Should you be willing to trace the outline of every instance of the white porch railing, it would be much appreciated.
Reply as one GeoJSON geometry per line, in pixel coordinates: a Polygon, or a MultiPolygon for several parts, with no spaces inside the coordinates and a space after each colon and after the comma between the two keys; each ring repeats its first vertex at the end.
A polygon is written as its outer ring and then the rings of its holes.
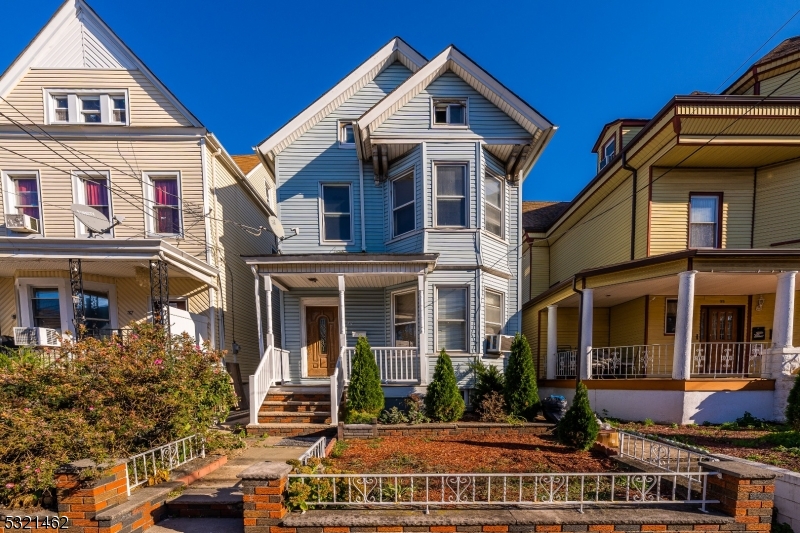
{"type": "Polygon", "coordinates": [[[576,360],[577,350],[572,350],[570,351],[563,351],[557,352],[556,378],[563,379],[576,378],[576,360]]]}
{"type": "MultiPolygon", "coordinates": [[[[283,380],[283,360],[285,356],[288,360],[288,351],[284,357],[283,350],[276,349],[272,346],[268,346],[254,374],[249,377],[249,392],[250,400],[249,404],[250,418],[250,424],[258,424],[258,414],[261,406],[268,393],[270,387],[283,380]]],[[[286,367],[288,372],[288,363],[286,367]]]]}
{"type": "Polygon", "coordinates": [[[763,343],[737,342],[703,342],[691,344],[691,377],[751,377],[761,375],[762,356],[765,348],[763,343]]]}
{"type": "Polygon", "coordinates": [[[310,458],[315,457],[323,460],[326,456],[327,440],[324,436],[315,441],[299,458],[300,464],[306,465],[310,458]]]}
{"type": "Polygon", "coordinates": [[[331,422],[334,426],[338,425],[338,415],[346,383],[346,373],[345,364],[347,348],[343,347],[340,351],[340,355],[335,366],[333,374],[330,375],[331,417],[331,422]]]}
{"type": "Polygon", "coordinates": [[[130,457],[127,463],[127,490],[129,496],[132,489],[142,485],[158,478],[158,474],[163,471],[170,472],[174,469],[198,457],[205,457],[205,440],[199,435],[192,435],[146,451],[130,457]]]}
{"type": "Polygon", "coordinates": [[[592,348],[592,378],[601,379],[607,378],[618,379],[630,379],[650,377],[672,377],[672,344],[665,344],[661,345],[641,345],[606,347],[592,348]]]}
{"type": "MultiPolygon", "coordinates": [[[[372,351],[379,369],[382,383],[420,383],[420,367],[419,352],[416,347],[373,347],[372,351]]],[[[346,380],[349,382],[352,367],[351,362],[356,348],[348,347],[345,351],[345,360],[346,380]]]]}

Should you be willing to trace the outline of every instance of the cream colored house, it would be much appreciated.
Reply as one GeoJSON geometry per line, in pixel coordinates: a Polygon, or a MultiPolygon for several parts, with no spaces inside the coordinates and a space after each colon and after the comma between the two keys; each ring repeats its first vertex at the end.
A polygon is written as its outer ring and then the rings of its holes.
{"type": "Polygon", "coordinates": [[[264,228],[271,213],[267,185],[242,170],[207,129],[82,0],[67,0],[0,78],[0,202],[4,215],[0,229],[0,333],[22,343],[45,344],[82,324],[89,335],[104,336],[131,323],[151,320],[169,325],[173,334],[185,331],[199,340],[230,351],[229,360],[241,363],[244,376],[257,365],[259,354],[251,270],[240,257],[243,253],[272,253],[277,242],[264,228]],[[100,221],[79,220],[74,212],[90,212],[103,214],[100,221]],[[107,232],[90,232],[95,223],[107,232]]]}
{"type": "Polygon", "coordinates": [[[746,411],[766,419],[781,419],[789,390],[800,363],[800,316],[795,312],[796,274],[800,265],[800,64],[800,37],[787,40],[760,60],[722,94],[695,93],[670,99],[651,120],[621,119],[605,125],[595,145],[598,173],[571,203],[525,203],[523,217],[526,237],[523,252],[523,330],[532,344],[544,392],[572,393],[577,373],[586,381],[595,409],[623,419],[651,419],[683,423],[734,420],[746,411]]]}

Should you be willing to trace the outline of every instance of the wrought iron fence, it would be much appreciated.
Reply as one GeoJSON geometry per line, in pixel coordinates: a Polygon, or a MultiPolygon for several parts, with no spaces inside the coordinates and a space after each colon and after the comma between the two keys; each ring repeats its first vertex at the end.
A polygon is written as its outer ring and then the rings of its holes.
{"type": "Polygon", "coordinates": [[[648,464],[665,471],[689,476],[696,481],[700,481],[696,475],[702,471],[700,462],[715,462],[719,459],[705,453],[699,449],[691,449],[677,442],[659,438],[654,439],[641,434],[627,431],[618,431],[619,439],[619,456],[626,456],[648,464]]]}
{"type": "Polygon", "coordinates": [[[336,507],[380,508],[393,507],[417,507],[421,508],[458,506],[469,508],[492,506],[524,507],[543,506],[565,506],[583,508],[588,505],[640,504],[644,505],[687,504],[700,505],[704,511],[707,503],[718,503],[706,498],[707,478],[710,473],[693,473],[690,477],[674,473],[594,473],[491,474],[465,473],[460,474],[294,474],[289,476],[289,490],[295,484],[307,485],[309,496],[306,503],[313,508],[336,507]]]}
{"type": "Polygon", "coordinates": [[[691,344],[692,355],[691,375],[699,377],[736,377],[747,377],[760,376],[762,357],[764,350],[764,343],[738,342],[703,342],[691,344]]]}
{"type": "Polygon", "coordinates": [[[576,378],[576,362],[577,350],[572,350],[570,351],[562,351],[557,353],[556,378],[565,379],[576,378]]]}
{"type": "Polygon", "coordinates": [[[299,461],[304,465],[307,464],[308,460],[313,457],[321,459],[325,458],[326,456],[327,439],[323,436],[318,439],[311,447],[299,457],[299,461]]]}
{"type": "Polygon", "coordinates": [[[159,476],[172,470],[198,457],[205,457],[205,440],[199,435],[192,435],[146,451],[128,458],[127,470],[128,494],[132,489],[145,484],[153,484],[160,481],[159,476]]]}
{"type": "Polygon", "coordinates": [[[671,354],[673,345],[669,344],[662,345],[639,345],[592,348],[592,378],[601,379],[631,379],[649,377],[672,377],[672,361],[671,354]]]}

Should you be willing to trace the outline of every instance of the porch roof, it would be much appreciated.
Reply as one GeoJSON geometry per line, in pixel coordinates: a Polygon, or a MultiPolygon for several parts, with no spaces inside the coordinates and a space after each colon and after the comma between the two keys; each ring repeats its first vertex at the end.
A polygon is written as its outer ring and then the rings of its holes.
{"type": "Polygon", "coordinates": [[[67,270],[69,259],[79,259],[83,262],[82,271],[86,274],[94,274],[112,277],[136,277],[136,267],[148,267],[150,260],[162,259],[172,267],[171,274],[177,277],[192,277],[212,287],[217,287],[218,269],[164,241],[157,239],[135,239],[129,240],[107,239],[41,238],[26,238],[0,237],[0,276],[13,276],[17,270],[67,270]]]}

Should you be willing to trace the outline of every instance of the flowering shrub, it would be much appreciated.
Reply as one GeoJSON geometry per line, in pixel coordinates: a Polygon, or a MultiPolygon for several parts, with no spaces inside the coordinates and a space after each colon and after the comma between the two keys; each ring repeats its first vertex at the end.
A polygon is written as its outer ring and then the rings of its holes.
{"type": "Polygon", "coordinates": [[[89,457],[99,463],[111,458],[126,458],[136,453],[194,433],[205,434],[217,419],[224,419],[236,399],[228,376],[220,367],[221,353],[199,347],[189,336],[175,336],[169,344],[162,331],[150,326],[136,326],[124,341],[116,336],[107,340],[86,339],[79,341],[67,341],[58,349],[56,361],[25,350],[13,351],[0,356],[0,481],[0,504],[13,506],[33,503],[54,488],[54,470],[68,462],[89,457]]]}

